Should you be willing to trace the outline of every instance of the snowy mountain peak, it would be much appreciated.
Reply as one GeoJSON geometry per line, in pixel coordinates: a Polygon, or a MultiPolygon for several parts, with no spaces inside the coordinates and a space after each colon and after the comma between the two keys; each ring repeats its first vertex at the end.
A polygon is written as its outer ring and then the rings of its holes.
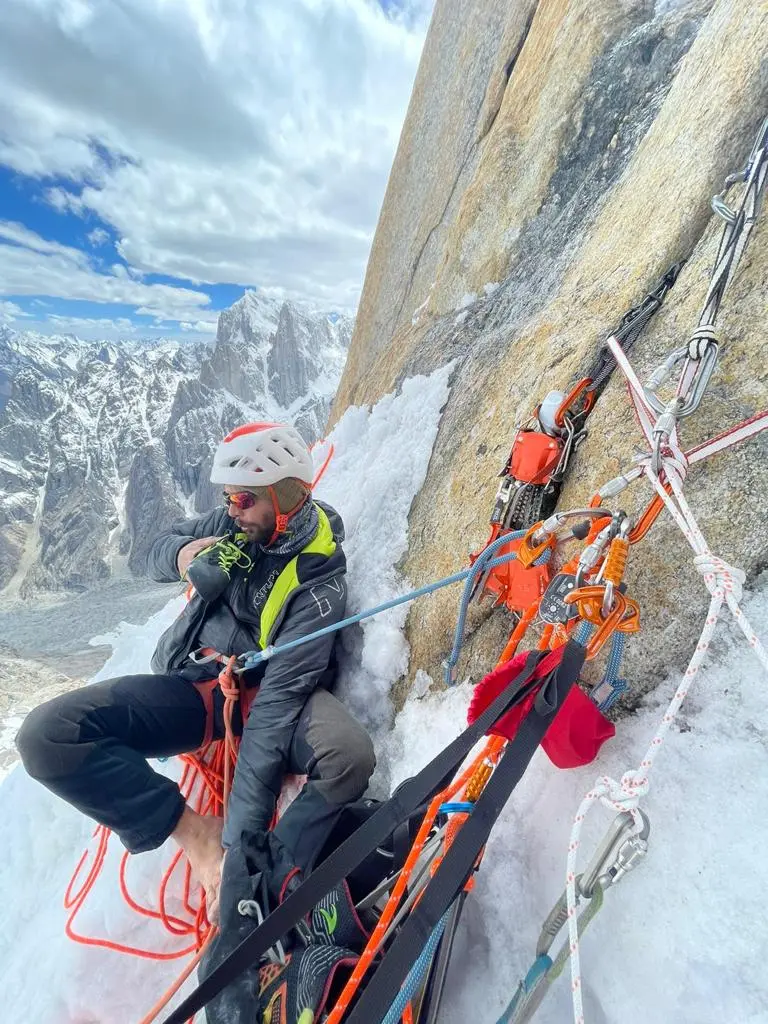
{"type": "Polygon", "coordinates": [[[219,333],[222,329],[231,334],[233,325],[239,326],[244,335],[254,337],[268,335],[275,331],[283,302],[277,299],[263,295],[252,290],[247,290],[241,298],[219,316],[219,333]]]}
{"type": "Polygon", "coordinates": [[[343,318],[333,325],[324,314],[313,314],[250,290],[229,309],[220,314],[215,344],[184,343],[174,340],[86,341],[73,337],[49,337],[0,328],[0,588],[12,596],[29,596],[41,589],[84,589],[118,571],[142,572],[152,535],[178,517],[210,506],[213,498],[208,476],[212,448],[221,436],[239,423],[263,418],[291,420],[310,442],[322,433],[343,367],[351,329],[343,318]]]}

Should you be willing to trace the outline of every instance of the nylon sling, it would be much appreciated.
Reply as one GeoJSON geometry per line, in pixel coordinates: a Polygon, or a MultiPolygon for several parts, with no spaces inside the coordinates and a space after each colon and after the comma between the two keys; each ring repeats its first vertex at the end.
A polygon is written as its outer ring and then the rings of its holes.
{"type": "MultiPolygon", "coordinates": [[[[568,687],[575,681],[584,658],[584,649],[571,640],[565,647],[552,652],[531,651],[523,669],[480,717],[415,776],[402,784],[395,795],[386,802],[303,881],[165,1020],[162,1024],[183,1024],[254,963],[304,917],[403,821],[419,806],[445,787],[474,745],[509,708],[521,701],[533,690],[540,687],[541,681],[532,677],[549,658],[553,668],[567,661],[569,666],[579,661],[568,687]]],[[[515,739],[508,744],[502,760],[510,765],[509,754],[528,740],[529,733],[521,729],[515,739]]],[[[454,864],[457,855],[450,856],[459,839],[459,835],[442,863],[454,864]]],[[[535,749],[534,745],[518,774],[519,779],[535,749]]],[[[473,864],[485,840],[483,838],[471,858],[473,864]]],[[[454,896],[466,879],[469,869],[454,890],[454,896]]],[[[480,805],[478,800],[478,805],[462,831],[471,823],[480,805]]],[[[487,829],[488,833],[503,805],[503,801],[487,829]]],[[[508,790],[505,801],[515,784],[515,779],[508,790]]],[[[489,806],[489,799],[485,798],[484,808],[489,806]]]]}
{"type": "Polygon", "coordinates": [[[533,707],[521,724],[515,739],[508,744],[489,781],[416,906],[409,914],[399,933],[377,968],[347,1020],[347,1024],[378,1024],[386,1015],[410,969],[443,915],[463,889],[499,815],[525,771],[549,726],[578,677],[585,655],[585,649],[571,641],[566,645],[561,663],[554,667],[543,681],[533,707]]]}

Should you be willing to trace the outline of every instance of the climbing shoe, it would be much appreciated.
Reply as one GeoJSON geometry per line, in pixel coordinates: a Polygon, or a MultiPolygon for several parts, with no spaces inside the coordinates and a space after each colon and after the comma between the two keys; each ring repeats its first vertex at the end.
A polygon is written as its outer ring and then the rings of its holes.
{"type": "Polygon", "coordinates": [[[247,542],[247,535],[241,532],[227,535],[199,553],[191,562],[187,570],[186,578],[194,587],[199,596],[206,602],[211,602],[219,598],[230,582],[232,570],[237,567],[247,570],[252,566],[252,560],[242,548],[247,542]]]}
{"type": "Polygon", "coordinates": [[[270,963],[259,970],[259,1010],[256,1019],[260,1024],[315,1024],[327,1005],[331,1005],[359,958],[352,951],[334,947],[313,945],[303,948],[297,948],[287,956],[285,965],[270,963]],[[339,968],[347,968],[339,976],[339,968]]]}
{"type": "Polygon", "coordinates": [[[305,921],[301,933],[307,945],[297,944],[286,957],[284,964],[271,962],[259,968],[259,1012],[256,1019],[262,1024],[315,1024],[326,1007],[333,1004],[356,963],[368,937],[358,917],[346,882],[342,882],[322,899],[305,921]]]}

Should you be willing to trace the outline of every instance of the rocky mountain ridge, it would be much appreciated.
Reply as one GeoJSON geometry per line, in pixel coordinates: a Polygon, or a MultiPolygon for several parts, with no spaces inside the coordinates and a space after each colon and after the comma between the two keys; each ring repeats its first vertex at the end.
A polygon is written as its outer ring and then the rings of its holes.
{"type": "Polygon", "coordinates": [[[249,420],[290,418],[310,443],[322,434],[351,336],[351,320],[307,312],[293,305],[248,292],[220,316],[215,342],[186,344],[173,341],[86,342],[73,336],[43,336],[0,328],[0,595],[7,599],[31,597],[40,591],[81,591],[117,572],[143,573],[148,546],[157,531],[178,517],[208,508],[215,499],[207,479],[213,445],[233,426],[249,420]]]}
{"type": "MultiPolygon", "coordinates": [[[[710,206],[728,176],[743,168],[768,108],[768,5],[741,0],[437,0],[371,251],[350,352],[334,407],[334,420],[350,404],[373,403],[406,378],[455,360],[452,394],[444,412],[427,479],[409,517],[412,541],[404,568],[414,585],[457,571],[485,541],[499,471],[508,457],[515,429],[551,389],[566,392],[582,375],[611,329],[674,262],[687,261],[664,306],[633,348],[632,360],[643,381],[697,326],[723,225],[710,206]]],[[[686,449],[768,407],[766,311],[768,307],[768,211],[764,208],[718,318],[719,362],[700,409],[682,424],[681,437],[686,449]]],[[[632,551],[627,580],[642,609],[643,637],[628,644],[626,667],[636,695],[683,662],[700,630],[709,598],[682,536],[666,514],[632,551]]],[[[691,469],[686,491],[713,550],[753,578],[768,564],[768,539],[755,525],[768,502],[767,433],[691,469]]],[[[618,372],[595,406],[560,500],[562,508],[577,508],[631,464],[641,440],[618,372]]],[[[445,590],[411,611],[408,628],[413,663],[439,678],[454,626],[456,598],[445,590]]],[[[507,615],[474,609],[460,671],[476,675],[493,663],[511,628],[507,615]]],[[[651,495],[641,481],[614,504],[637,515],[651,495]]]]}

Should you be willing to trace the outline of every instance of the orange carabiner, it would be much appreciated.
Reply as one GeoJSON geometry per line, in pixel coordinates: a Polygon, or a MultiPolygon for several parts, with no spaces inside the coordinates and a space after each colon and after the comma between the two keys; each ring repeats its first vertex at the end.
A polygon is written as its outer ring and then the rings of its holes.
{"type": "MultiPolygon", "coordinates": [[[[600,625],[606,620],[602,614],[602,604],[605,593],[605,586],[598,584],[591,584],[574,589],[563,598],[564,603],[576,605],[581,618],[596,625],[600,625]]],[[[623,613],[625,603],[624,595],[617,593],[615,597],[620,598],[623,613]]]]}
{"type": "MultiPolygon", "coordinates": [[[[658,494],[655,494],[647,506],[639,517],[635,525],[628,535],[628,539],[631,543],[636,543],[644,538],[656,521],[664,507],[664,503],[658,494]]],[[[667,493],[671,493],[671,485],[665,482],[663,485],[667,493]]]]}
{"type": "Polygon", "coordinates": [[[615,592],[613,607],[606,617],[602,612],[602,603],[606,588],[601,585],[590,585],[572,591],[563,598],[565,604],[576,604],[580,617],[597,626],[597,630],[590,639],[587,645],[586,660],[591,660],[597,655],[614,631],[620,628],[627,610],[627,598],[619,592],[615,592]]]}
{"type": "Polygon", "coordinates": [[[582,378],[565,397],[554,415],[555,424],[562,430],[565,426],[565,416],[579,400],[583,398],[583,403],[581,411],[585,415],[591,411],[595,401],[595,392],[587,390],[594,384],[592,378],[582,378]]]}
{"type": "MultiPolygon", "coordinates": [[[[662,499],[656,493],[639,517],[627,537],[630,544],[636,543],[644,538],[654,524],[664,506],[662,499]]],[[[602,499],[598,493],[589,500],[589,508],[601,507],[602,499]]],[[[667,493],[671,493],[671,486],[667,483],[663,484],[667,493]]]]}
{"type": "Polygon", "coordinates": [[[556,539],[554,535],[548,535],[544,541],[538,544],[531,544],[533,536],[543,525],[543,521],[539,521],[529,528],[523,538],[521,539],[517,553],[517,561],[526,568],[529,568],[537,558],[541,555],[549,548],[554,548],[556,544],[556,539]]]}
{"type": "Polygon", "coordinates": [[[629,633],[640,632],[640,609],[638,603],[632,598],[622,595],[626,603],[626,609],[623,617],[620,623],[616,628],[618,632],[629,633]]]}
{"type": "Polygon", "coordinates": [[[610,542],[609,551],[604,563],[603,579],[617,587],[621,584],[626,566],[629,550],[629,540],[622,536],[616,536],[610,542]]]}

